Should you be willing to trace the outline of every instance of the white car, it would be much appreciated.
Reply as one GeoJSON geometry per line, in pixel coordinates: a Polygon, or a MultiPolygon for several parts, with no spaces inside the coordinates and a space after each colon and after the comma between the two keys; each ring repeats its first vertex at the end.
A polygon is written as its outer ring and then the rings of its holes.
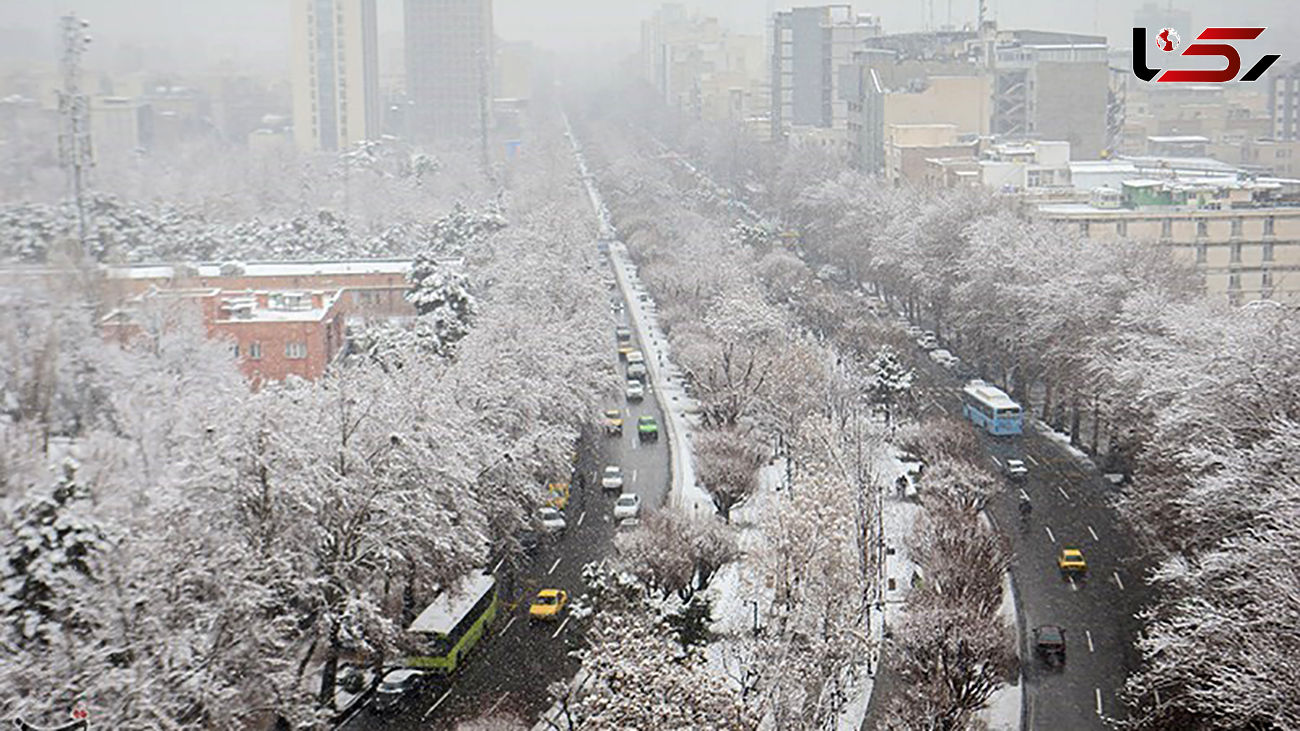
{"type": "Polygon", "coordinates": [[[615,465],[610,465],[605,468],[601,481],[602,489],[621,489],[624,483],[621,468],[615,465]]]}
{"type": "Polygon", "coordinates": [[[933,350],[938,347],[938,342],[936,336],[931,332],[925,332],[916,341],[918,346],[927,351],[933,350]]]}
{"type": "Polygon", "coordinates": [[[924,332],[922,328],[916,325],[910,324],[906,326],[906,332],[909,337],[916,338],[920,337],[924,332]]]}
{"type": "Polygon", "coordinates": [[[633,531],[641,525],[639,518],[634,517],[632,518],[626,518],[619,521],[616,526],[619,531],[633,531]]]}
{"type": "Polygon", "coordinates": [[[377,689],[373,702],[374,709],[378,712],[383,713],[397,710],[407,695],[416,693],[426,679],[426,674],[421,670],[405,668],[392,669],[385,674],[377,689]]]}
{"type": "Polygon", "coordinates": [[[646,368],[643,361],[639,363],[632,363],[627,366],[627,377],[630,379],[634,379],[643,381],[646,377],[646,368]]]}
{"type": "Polygon", "coordinates": [[[643,399],[645,393],[643,384],[639,381],[629,379],[626,393],[628,401],[639,401],[643,399]]]}
{"type": "Polygon", "coordinates": [[[627,354],[627,362],[629,366],[635,364],[644,364],[645,360],[643,352],[639,350],[634,350],[627,354]]]}
{"type": "Polygon", "coordinates": [[[617,500],[614,507],[613,515],[615,520],[619,520],[637,517],[640,509],[640,500],[639,496],[633,493],[622,493],[617,500]]]}
{"type": "Polygon", "coordinates": [[[567,523],[565,520],[562,512],[552,507],[543,507],[538,510],[538,517],[542,527],[547,533],[556,533],[563,532],[567,527],[567,523]]]}
{"type": "Polygon", "coordinates": [[[1028,469],[1024,461],[1017,459],[1007,459],[1005,465],[1005,470],[1007,475],[1013,480],[1019,480],[1024,478],[1028,474],[1028,469]]]}
{"type": "Polygon", "coordinates": [[[929,352],[930,358],[936,363],[950,369],[956,367],[961,360],[946,349],[936,349],[929,352]]]}

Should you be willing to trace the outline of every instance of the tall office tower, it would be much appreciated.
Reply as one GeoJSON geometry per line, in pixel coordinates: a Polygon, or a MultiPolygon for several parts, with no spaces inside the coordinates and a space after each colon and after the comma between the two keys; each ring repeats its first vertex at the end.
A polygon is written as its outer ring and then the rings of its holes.
{"type": "Polygon", "coordinates": [[[864,47],[865,40],[881,35],[880,19],[872,16],[854,14],[850,4],[836,4],[820,6],[800,7],[774,13],[771,40],[771,123],[773,140],[782,139],[790,125],[845,129],[847,124],[847,105],[838,92],[840,68],[851,63],[854,52],[864,47]]]}
{"type": "Polygon", "coordinates": [[[411,136],[418,141],[466,138],[481,135],[489,125],[493,55],[492,0],[405,0],[405,53],[407,94],[413,105],[409,129],[411,136]]]}
{"type": "Polygon", "coordinates": [[[378,71],[376,0],[291,0],[293,36],[291,70],[293,90],[293,126],[295,143],[302,151],[335,151],[345,149],[354,142],[380,135],[380,95],[378,71]]]}

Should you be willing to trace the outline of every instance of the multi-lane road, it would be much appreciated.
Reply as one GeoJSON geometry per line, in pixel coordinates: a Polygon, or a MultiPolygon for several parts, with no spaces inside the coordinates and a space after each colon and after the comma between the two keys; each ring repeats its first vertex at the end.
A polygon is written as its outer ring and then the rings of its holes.
{"type": "MultiPolygon", "coordinates": [[[[1005,482],[1005,488],[987,505],[990,516],[1012,544],[1011,572],[1016,591],[1025,687],[1022,715],[1025,730],[1107,729],[1104,718],[1124,715],[1118,692],[1138,660],[1132,643],[1140,627],[1136,616],[1148,596],[1142,578],[1145,568],[1134,560],[1134,547],[1110,503],[1116,488],[1084,460],[1068,452],[1062,445],[1031,427],[1027,418],[1025,435],[1013,437],[994,437],[981,433],[990,468],[1003,475],[1007,459],[1022,459],[1030,472],[1021,482],[1005,482]],[[1031,637],[1032,628],[1047,624],[1066,628],[1067,654],[1065,665],[1051,669],[1035,655],[1031,637]],[[1055,560],[1062,547],[1081,548],[1089,567],[1086,575],[1074,579],[1061,575],[1055,560]],[[1022,491],[1033,507],[1027,519],[1018,511],[1022,491]]],[[[951,414],[960,415],[960,381],[929,361],[917,347],[918,369],[925,371],[926,402],[951,414]]]]}
{"type": "MultiPolygon", "coordinates": [[[[383,729],[444,729],[477,716],[508,714],[529,724],[549,707],[547,685],[572,678],[579,665],[569,654],[581,644],[582,623],[565,613],[557,623],[538,623],[528,620],[528,605],[540,588],[558,588],[577,599],[585,590],[581,571],[587,563],[605,561],[613,550],[612,537],[616,531],[611,509],[619,491],[602,491],[598,474],[608,463],[622,466],[626,491],[640,495],[643,512],[661,508],[669,488],[669,459],[663,417],[652,388],[647,386],[644,400],[628,403],[622,390],[609,396],[601,408],[620,408],[625,418],[621,437],[598,435],[580,450],[578,469],[584,473],[585,488],[573,488],[570,506],[565,510],[568,528],[562,537],[545,542],[516,568],[504,563],[497,571],[502,608],[490,631],[474,650],[449,689],[442,688],[411,696],[395,714],[379,715],[366,707],[347,720],[342,728],[358,730],[383,729]],[[635,423],[641,415],[653,415],[661,427],[658,441],[640,442],[635,423]]],[[[614,328],[609,331],[610,362],[624,382],[626,365],[618,360],[614,328]]],[[[633,329],[633,344],[639,344],[642,336],[624,314],[628,303],[615,319],[633,329]]],[[[624,299],[619,290],[613,290],[610,297],[624,299]]]]}

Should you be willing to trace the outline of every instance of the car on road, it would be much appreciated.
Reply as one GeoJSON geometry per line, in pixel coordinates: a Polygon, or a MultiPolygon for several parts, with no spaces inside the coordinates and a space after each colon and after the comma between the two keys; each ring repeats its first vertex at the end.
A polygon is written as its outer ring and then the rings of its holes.
{"type": "Polygon", "coordinates": [[[645,362],[645,357],[643,352],[639,350],[634,350],[629,352],[626,359],[629,365],[630,366],[637,363],[644,364],[645,362]]]}
{"type": "Polygon", "coordinates": [[[602,424],[605,434],[611,436],[621,436],[623,429],[623,425],[624,419],[621,411],[617,409],[613,409],[604,411],[602,424]]]}
{"type": "Polygon", "coordinates": [[[1063,547],[1057,559],[1058,567],[1062,573],[1081,573],[1086,572],[1087,568],[1086,561],[1081,550],[1077,548],[1069,547],[1063,547]]]}
{"type": "Polygon", "coordinates": [[[639,417],[637,426],[638,436],[641,441],[654,441],[658,439],[659,432],[657,422],[652,415],[644,415],[639,417]]]}
{"type": "Polygon", "coordinates": [[[627,383],[627,387],[626,396],[628,401],[634,402],[643,400],[645,392],[644,386],[640,381],[629,379],[627,383]]]}
{"type": "Polygon", "coordinates": [[[930,331],[925,331],[916,341],[917,345],[924,350],[929,351],[938,348],[938,341],[936,335],[930,331]]]}
{"type": "Polygon", "coordinates": [[[566,530],[567,524],[562,511],[552,507],[545,506],[538,509],[538,517],[543,530],[551,534],[560,533],[566,530]]]}
{"type": "Polygon", "coordinates": [[[557,620],[566,605],[568,597],[566,591],[555,589],[541,589],[529,608],[529,620],[557,620]]]}
{"type": "Polygon", "coordinates": [[[954,368],[960,363],[960,359],[958,358],[949,351],[945,349],[936,349],[929,352],[929,356],[932,361],[946,368],[950,369],[954,368]]]}
{"type": "Polygon", "coordinates": [[[613,510],[613,515],[615,520],[619,520],[638,517],[641,505],[639,496],[634,493],[623,493],[618,497],[613,510]]]}
{"type": "Polygon", "coordinates": [[[907,335],[912,338],[919,338],[924,331],[922,328],[916,325],[907,324],[905,330],[907,335]]]}
{"type": "Polygon", "coordinates": [[[545,504],[558,510],[563,510],[567,507],[570,497],[570,487],[568,482],[553,482],[548,484],[547,489],[547,498],[545,504]]]}
{"type": "Polygon", "coordinates": [[[613,490],[622,488],[624,483],[623,475],[620,467],[616,465],[610,465],[605,467],[601,480],[601,484],[603,489],[613,490]]]}
{"type": "Polygon", "coordinates": [[[1066,658],[1065,630],[1059,626],[1051,625],[1044,625],[1033,629],[1033,640],[1035,652],[1046,664],[1050,666],[1059,664],[1064,665],[1066,658]]]}
{"type": "Polygon", "coordinates": [[[618,326],[615,331],[617,340],[619,344],[623,344],[630,343],[632,336],[632,332],[630,328],[625,326],[618,326]]]}
{"type": "Polygon", "coordinates": [[[388,713],[396,711],[406,697],[424,686],[428,678],[425,672],[417,669],[407,668],[395,668],[386,672],[376,690],[373,702],[373,709],[378,713],[388,713]]]}
{"type": "Polygon", "coordinates": [[[616,526],[618,530],[623,532],[635,530],[636,528],[640,527],[641,523],[640,519],[636,517],[632,517],[619,520],[616,526]]]}
{"type": "Polygon", "coordinates": [[[625,360],[629,354],[635,350],[635,346],[630,343],[621,343],[618,347],[618,355],[621,360],[625,360]]]}
{"type": "Polygon", "coordinates": [[[1023,460],[1015,459],[1006,459],[1004,469],[1007,476],[1014,481],[1024,480],[1028,473],[1028,468],[1023,460]]]}
{"type": "Polygon", "coordinates": [[[627,379],[632,380],[645,381],[647,373],[644,362],[640,362],[636,363],[630,363],[627,367],[627,379]]]}

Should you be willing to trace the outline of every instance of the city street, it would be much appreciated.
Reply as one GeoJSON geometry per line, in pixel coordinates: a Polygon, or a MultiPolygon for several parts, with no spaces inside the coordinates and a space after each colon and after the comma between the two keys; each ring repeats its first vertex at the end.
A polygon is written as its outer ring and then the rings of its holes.
{"type": "MultiPolygon", "coordinates": [[[[558,623],[532,623],[528,617],[529,604],[540,588],[556,588],[569,592],[571,605],[584,591],[582,568],[589,563],[602,561],[610,554],[615,527],[611,511],[619,491],[600,489],[599,474],[607,464],[623,467],[624,491],[639,494],[644,511],[660,509],[666,499],[669,481],[669,460],[663,415],[648,384],[645,396],[640,402],[628,402],[622,390],[603,404],[600,410],[618,408],[624,412],[624,425],[621,437],[606,436],[597,429],[593,442],[582,444],[578,468],[585,475],[585,487],[578,489],[575,475],[570,506],[565,510],[568,527],[562,537],[544,543],[516,569],[504,564],[497,572],[502,607],[488,637],[481,641],[448,689],[441,686],[412,696],[399,712],[382,716],[365,707],[344,723],[343,729],[446,729],[458,722],[493,713],[510,713],[531,723],[550,705],[546,688],[553,682],[572,678],[579,665],[569,654],[581,645],[582,622],[570,619],[568,609],[558,623]],[[635,423],[641,415],[653,415],[661,427],[658,441],[640,442],[635,423]]],[[[624,383],[626,366],[617,356],[613,329],[609,336],[611,363],[624,383]]],[[[615,320],[631,328],[624,308],[615,320]]],[[[634,331],[633,343],[639,345],[641,334],[634,331]]]]}

